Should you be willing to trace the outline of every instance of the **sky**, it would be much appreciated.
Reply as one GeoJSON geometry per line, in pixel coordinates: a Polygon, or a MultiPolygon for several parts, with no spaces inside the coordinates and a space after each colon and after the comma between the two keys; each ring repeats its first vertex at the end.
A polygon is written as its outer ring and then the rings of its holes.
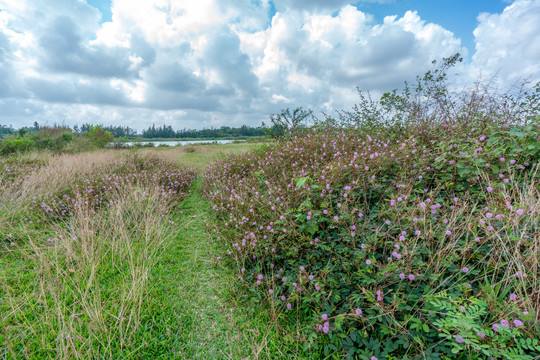
{"type": "Polygon", "coordinates": [[[431,68],[431,62],[461,52],[465,60],[458,68],[460,85],[467,87],[480,77],[485,79],[495,75],[498,84],[505,88],[525,79],[535,84],[540,78],[540,0],[365,0],[354,2],[342,0],[6,0],[0,0],[0,124],[14,127],[61,124],[70,126],[85,123],[128,126],[140,131],[154,124],[193,129],[244,125],[257,126],[285,108],[305,107],[318,114],[350,109],[358,100],[357,88],[377,94],[397,88],[431,68]]]}

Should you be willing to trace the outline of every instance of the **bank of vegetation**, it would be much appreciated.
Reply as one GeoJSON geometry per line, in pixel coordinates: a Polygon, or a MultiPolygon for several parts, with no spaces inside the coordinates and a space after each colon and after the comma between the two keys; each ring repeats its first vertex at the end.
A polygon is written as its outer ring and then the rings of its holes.
{"type": "Polygon", "coordinates": [[[378,103],[361,93],[361,101],[353,110],[325,120],[308,129],[293,125],[299,123],[290,111],[272,119],[283,130],[275,134],[279,141],[254,151],[215,162],[205,170],[205,193],[220,221],[219,233],[229,247],[219,260],[236,268],[245,306],[265,307],[280,327],[285,340],[315,358],[400,359],[531,359],[540,357],[540,282],[540,116],[540,87],[519,94],[496,97],[484,88],[456,96],[446,87],[447,70],[460,59],[453,56],[419,79],[414,87],[385,94],[378,103]]]}

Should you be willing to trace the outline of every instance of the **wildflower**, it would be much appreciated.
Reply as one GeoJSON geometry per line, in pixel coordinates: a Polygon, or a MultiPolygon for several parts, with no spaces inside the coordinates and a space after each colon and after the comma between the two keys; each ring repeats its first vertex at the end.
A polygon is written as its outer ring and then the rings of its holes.
{"type": "Polygon", "coordinates": [[[405,277],[405,274],[402,273],[399,275],[400,279],[403,279],[401,280],[405,279],[406,275],[405,277]]]}
{"type": "Polygon", "coordinates": [[[378,358],[374,356],[372,356],[370,360],[378,360],[378,358]]]}
{"type": "Polygon", "coordinates": [[[368,261],[367,259],[365,263],[368,265],[371,265],[371,261],[368,259],[368,261]]]}
{"type": "Polygon", "coordinates": [[[361,315],[362,314],[362,310],[360,309],[356,309],[355,311],[356,315],[361,315]]]}
{"type": "Polygon", "coordinates": [[[464,338],[462,336],[458,335],[457,334],[455,338],[458,343],[460,343],[460,344],[464,342],[464,338]]]}
{"type": "Polygon", "coordinates": [[[271,295],[274,293],[273,289],[270,289],[269,292],[270,296],[271,295]]]}
{"type": "Polygon", "coordinates": [[[524,326],[524,323],[521,321],[516,319],[512,321],[514,322],[513,323],[516,328],[522,326],[524,326]]]}
{"type": "Polygon", "coordinates": [[[466,267],[463,267],[462,270],[465,274],[466,273],[470,270],[466,267]]]}
{"type": "Polygon", "coordinates": [[[511,293],[510,296],[510,300],[514,301],[515,300],[517,299],[517,295],[515,293],[511,293]]]}
{"type": "Polygon", "coordinates": [[[447,230],[446,233],[447,236],[450,236],[452,234],[450,230],[447,230]]]}
{"type": "Polygon", "coordinates": [[[515,273],[515,275],[517,278],[521,278],[522,277],[522,273],[519,271],[515,273]]]}
{"type": "Polygon", "coordinates": [[[426,207],[426,203],[425,202],[421,202],[420,205],[420,207],[425,208],[426,207]]]}
{"type": "Polygon", "coordinates": [[[293,306],[289,303],[286,304],[288,305],[286,305],[288,309],[291,309],[292,307],[293,306]]]}
{"type": "Polygon", "coordinates": [[[485,339],[485,337],[486,335],[479,332],[476,334],[476,335],[480,337],[481,339],[485,339]]]}
{"type": "Polygon", "coordinates": [[[422,233],[421,232],[420,230],[416,230],[415,233],[416,236],[418,236],[422,233]]]}
{"type": "Polygon", "coordinates": [[[503,320],[500,321],[501,325],[501,326],[505,327],[509,327],[509,323],[508,321],[503,319],[503,320]]]}
{"type": "Polygon", "coordinates": [[[408,277],[410,281],[413,281],[415,278],[416,277],[412,274],[411,273],[408,277]]]}
{"type": "Polygon", "coordinates": [[[523,211],[524,213],[523,209],[517,209],[516,212],[518,215],[523,215],[523,211]]]}
{"type": "Polygon", "coordinates": [[[314,276],[312,275],[310,275],[308,276],[309,280],[313,280],[314,278],[314,276]]]}
{"type": "Polygon", "coordinates": [[[489,192],[492,192],[493,190],[493,188],[488,186],[486,190],[489,192]]]}
{"type": "Polygon", "coordinates": [[[378,290],[377,293],[377,300],[379,301],[383,301],[383,296],[380,290],[378,290]]]}
{"type": "Polygon", "coordinates": [[[492,327],[494,331],[497,331],[499,326],[497,325],[499,324],[493,324],[492,327]]]}
{"type": "Polygon", "coordinates": [[[285,301],[286,299],[285,295],[284,297],[283,295],[281,298],[282,301],[285,301]]]}

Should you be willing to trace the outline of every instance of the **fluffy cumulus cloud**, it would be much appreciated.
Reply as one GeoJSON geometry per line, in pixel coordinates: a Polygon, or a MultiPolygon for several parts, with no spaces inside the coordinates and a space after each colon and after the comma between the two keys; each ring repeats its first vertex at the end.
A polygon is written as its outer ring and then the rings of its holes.
{"type": "MultiPolygon", "coordinates": [[[[169,124],[176,128],[197,128],[226,125],[238,126],[242,124],[258,125],[270,115],[288,107],[302,106],[326,112],[350,107],[356,100],[356,87],[377,93],[397,87],[428,69],[431,61],[463,51],[460,41],[451,31],[422,19],[422,14],[412,11],[386,17],[381,23],[346,0],[319,1],[315,0],[209,0],[187,1],[159,0],[113,0],[111,21],[101,22],[100,12],[83,0],[0,0],[0,123],[24,126],[36,121],[44,124],[61,123],[72,124],[86,122],[127,125],[140,130],[152,123],[169,124]]],[[[529,75],[539,77],[540,34],[536,24],[540,23],[540,6],[538,1],[517,0],[500,14],[480,14],[475,32],[476,51],[464,70],[471,73],[498,71],[502,81],[513,81],[529,75]]],[[[387,0],[363,0],[382,3],[387,0]]]]}
{"type": "Polygon", "coordinates": [[[498,74],[500,80],[505,83],[520,81],[526,78],[532,82],[540,81],[540,30],[540,2],[536,0],[517,1],[510,5],[500,14],[493,14],[483,13],[478,16],[479,25],[474,31],[476,43],[476,51],[473,57],[473,70],[475,74],[498,74]]]}

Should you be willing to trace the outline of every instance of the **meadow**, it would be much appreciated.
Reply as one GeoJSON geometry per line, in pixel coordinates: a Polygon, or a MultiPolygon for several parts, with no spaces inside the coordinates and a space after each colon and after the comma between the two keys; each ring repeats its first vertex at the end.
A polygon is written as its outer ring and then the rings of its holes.
{"type": "Polygon", "coordinates": [[[540,359],[540,115],[540,86],[517,97],[505,96],[496,99],[479,90],[457,100],[444,88],[444,66],[419,78],[416,88],[388,93],[377,103],[360,93],[360,103],[350,111],[305,125],[307,113],[297,110],[272,117],[274,141],[258,144],[196,145],[171,148],[112,149],[75,152],[40,151],[14,152],[0,158],[0,358],[245,359],[540,359]]]}

